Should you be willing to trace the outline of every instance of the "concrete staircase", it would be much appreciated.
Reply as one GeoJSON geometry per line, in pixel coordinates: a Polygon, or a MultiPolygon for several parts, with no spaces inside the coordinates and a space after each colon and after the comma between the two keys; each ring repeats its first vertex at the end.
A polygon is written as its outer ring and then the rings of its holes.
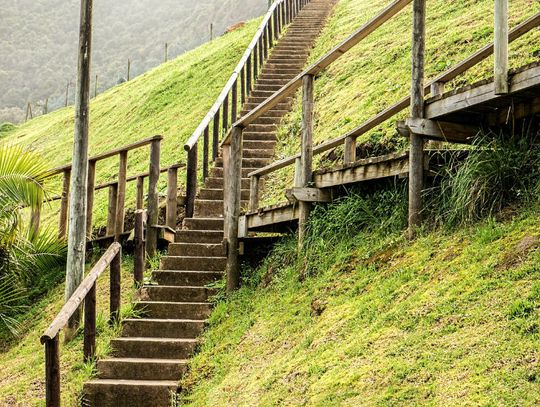
{"type": "MultiPolygon", "coordinates": [[[[222,245],[223,235],[223,162],[218,159],[195,203],[195,216],[184,220],[183,227],[176,235],[176,243],[170,245],[168,255],[162,258],[160,270],[153,271],[153,281],[157,284],[145,286],[141,292],[141,299],[136,305],[143,313],[143,318],[124,320],[121,337],[112,341],[113,358],[98,361],[98,378],[86,383],[84,389],[84,405],[105,407],[138,406],[169,406],[171,394],[178,392],[178,382],[186,368],[188,359],[196,349],[197,340],[211,311],[211,305],[208,300],[214,291],[205,286],[222,278],[225,265],[225,253],[222,245]]],[[[301,72],[306,63],[311,49],[336,1],[332,0],[312,0],[299,14],[274,48],[259,77],[242,113],[251,110],[301,72]]],[[[273,155],[276,141],[276,126],[290,109],[292,101],[290,97],[244,130],[242,196],[246,205],[249,192],[249,180],[246,174],[268,164],[273,155]]]]}

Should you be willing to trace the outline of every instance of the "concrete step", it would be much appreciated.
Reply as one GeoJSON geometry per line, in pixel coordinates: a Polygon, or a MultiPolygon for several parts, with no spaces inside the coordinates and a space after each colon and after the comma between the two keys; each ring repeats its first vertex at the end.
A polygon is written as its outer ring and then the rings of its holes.
{"type": "Polygon", "coordinates": [[[181,230],[176,232],[176,237],[175,242],[180,243],[221,243],[223,239],[223,232],[214,230],[181,230]]]}
{"type": "Polygon", "coordinates": [[[99,379],[143,380],[159,380],[178,381],[187,370],[188,362],[182,359],[160,359],[138,358],[111,358],[109,359],[98,360],[97,365],[98,375],[99,379]]]}
{"type": "Polygon", "coordinates": [[[208,257],[174,256],[163,256],[161,259],[161,265],[160,269],[169,270],[201,271],[224,271],[226,262],[226,257],[208,257]]]}
{"type": "MultiPolygon", "coordinates": [[[[273,146],[276,142],[268,141],[244,141],[243,148],[267,148],[271,145],[273,146]]],[[[223,188],[223,177],[210,177],[206,179],[205,185],[210,188],[223,188]]],[[[246,178],[247,179],[242,179],[241,188],[246,189],[250,188],[250,180],[246,178]]]]}
{"type": "Polygon", "coordinates": [[[127,319],[123,321],[122,337],[151,337],[174,338],[196,338],[201,334],[205,326],[205,320],[179,319],[150,319],[143,318],[139,319],[127,319]]]}
{"type": "Polygon", "coordinates": [[[244,139],[243,144],[244,149],[265,149],[274,151],[273,150],[275,146],[276,142],[277,141],[267,140],[245,140],[244,139]]]}
{"type": "Polygon", "coordinates": [[[183,228],[190,230],[223,230],[223,225],[224,223],[223,218],[185,218],[183,222],[183,228]]]}
{"type": "Polygon", "coordinates": [[[112,352],[114,356],[122,358],[135,358],[143,355],[148,358],[171,359],[187,359],[192,355],[197,344],[197,340],[193,339],[161,338],[148,338],[116,338],[111,340],[112,352]]]}
{"type": "MultiPolygon", "coordinates": [[[[248,103],[258,105],[266,101],[268,99],[264,97],[251,97],[248,99],[248,103]]],[[[283,99],[281,100],[284,101],[287,103],[292,103],[293,98],[290,96],[283,99]]],[[[295,74],[290,77],[290,79],[294,78],[295,74]]]]}
{"type": "MultiPolygon", "coordinates": [[[[242,166],[244,166],[248,168],[254,168],[266,166],[269,162],[269,160],[265,158],[248,158],[243,155],[242,162],[242,166]]],[[[221,157],[217,159],[215,163],[215,167],[220,168],[224,167],[223,166],[223,161],[221,157]]],[[[200,197],[204,199],[202,195],[200,197]]]]}
{"type": "MultiPolygon", "coordinates": [[[[212,189],[204,188],[200,190],[199,195],[201,199],[206,200],[223,200],[224,198],[223,189],[212,189]]],[[[242,200],[248,200],[249,198],[249,192],[251,192],[247,189],[245,189],[241,191],[242,200]]]]}
{"type": "Polygon", "coordinates": [[[210,271],[206,272],[196,271],[198,272],[190,271],[166,270],[160,270],[152,272],[152,279],[160,285],[171,286],[200,286],[202,287],[222,279],[224,273],[210,271]]]}
{"type": "MultiPolygon", "coordinates": [[[[217,293],[216,290],[201,286],[182,286],[150,285],[142,288],[141,291],[141,300],[146,301],[163,301],[186,302],[204,302],[217,293]]],[[[223,246],[219,245],[223,253],[224,254],[223,246]]]]}
{"type": "Polygon", "coordinates": [[[258,149],[244,148],[242,152],[244,158],[266,158],[267,160],[273,157],[274,153],[273,149],[258,149]]]}
{"type": "Polygon", "coordinates": [[[263,74],[289,74],[293,76],[293,77],[300,73],[301,71],[301,66],[295,67],[287,67],[271,65],[266,65],[263,69],[263,74]]]}
{"type": "MultiPolygon", "coordinates": [[[[223,168],[219,168],[215,167],[211,170],[211,173],[212,177],[222,177],[224,176],[223,172],[223,168]]],[[[243,167],[242,170],[242,177],[244,178],[248,177],[248,174],[258,169],[259,168],[247,167],[243,167]]],[[[205,215],[205,214],[201,212],[198,216],[205,217],[210,217],[211,215],[210,213],[205,215]]],[[[211,201],[206,201],[204,202],[200,202],[200,205],[204,205],[207,204],[211,206],[211,201]]],[[[197,204],[198,199],[196,200],[196,206],[197,204]]]]}
{"type": "Polygon", "coordinates": [[[176,393],[178,389],[178,380],[170,381],[148,380],[128,380],[106,379],[90,380],[84,384],[83,397],[83,405],[91,407],[146,407],[169,406],[171,402],[171,393],[176,393]]]}
{"type": "Polygon", "coordinates": [[[251,124],[245,128],[244,132],[243,133],[244,136],[248,136],[252,134],[253,132],[260,133],[274,133],[276,130],[276,126],[273,124],[258,124],[254,123],[256,124],[251,124]]]}
{"type": "MultiPolygon", "coordinates": [[[[254,131],[248,130],[244,132],[243,133],[243,140],[244,142],[249,141],[276,141],[277,137],[274,130],[270,131],[254,131]]],[[[273,126],[274,128],[275,130],[275,126],[273,126]]],[[[247,128],[250,129],[250,127],[247,128]]]]}
{"type": "Polygon", "coordinates": [[[156,319],[188,319],[203,320],[207,319],[211,311],[211,304],[207,302],[194,303],[190,302],[169,302],[147,301],[141,301],[135,304],[135,308],[143,313],[145,318],[156,319]]]}

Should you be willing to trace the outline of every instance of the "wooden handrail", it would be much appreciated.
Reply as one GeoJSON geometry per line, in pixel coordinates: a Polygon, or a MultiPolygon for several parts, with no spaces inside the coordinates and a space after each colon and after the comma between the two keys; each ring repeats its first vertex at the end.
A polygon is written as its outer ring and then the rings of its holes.
{"type": "MultiPolygon", "coordinates": [[[[89,161],[97,162],[120,154],[126,152],[143,147],[150,144],[155,141],[159,141],[163,140],[163,136],[159,135],[154,136],[137,142],[105,152],[89,158],[89,161]]],[[[63,166],[52,169],[49,174],[49,177],[63,172],[72,168],[72,164],[68,164],[63,166]]]]}
{"type": "MultiPolygon", "coordinates": [[[[313,148],[313,154],[319,154],[343,144],[349,137],[357,137],[374,128],[403,110],[410,105],[410,95],[403,98],[395,104],[382,111],[370,119],[354,129],[343,135],[335,139],[327,141],[318,145],[313,148]]],[[[449,82],[487,58],[493,54],[494,46],[492,42],[446,71],[434,78],[425,88],[426,94],[430,93],[432,84],[443,82],[449,82]]],[[[509,42],[513,42],[536,27],[540,26],[540,13],[537,13],[511,30],[509,34],[509,42]]],[[[295,160],[300,157],[300,152],[299,154],[282,159],[248,174],[249,177],[266,175],[295,163],[295,160]]]]}
{"type": "Polygon", "coordinates": [[[272,3],[254,36],[243,55],[217,99],[204,118],[192,135],[185,143],[184,148],[186,151],[190,151],[195,145],[216,114],[220,109],[232,89],[247,61],[251,56],[253,50],[254,50],[263,34],[271,18],[274,11],[280,5],[286,1],[284,0],[277,0],[272,3]]]}
{"type": "Polygon", "coordinates": [[[121,252],[121,246],[118,242],[114,242],[99,260],[63,307],[49,327],[40,338],[42,344],[55,338],[59,333],[67,324],[69,320],[80,306],[81,306],[86,296],[97,280],[111,263],[116,256],[121,252]]]}
{"type": "MultiPolygon", "coordinates": [[[[145,173],[140,173],[126,178],[126,182],[128,183],[136,181],[140,178],[144,179],[150,176],[150,172],[143,172],[145,173]]],[[[118,180],[115,180],[95,186],[94,191],[96,191],[108,188],[114,185],[118,184],[118,180]]],[[[182,164],[178,163],[180,164],[176,164],[166,167],[162,167],[160,170],[160,174],[166,173],[171,169],[177,169],[184,168],[186,164],[182,164]]],[[[48,202],[52,202],[63,199],[61,195],[56,195],[45,201],[48,202]]]]}
{"type": "MultiPolygon", "coordinates": [[[[306,75],[316,75],[330,65],[349,50],[405,8],[413,0],[396,0],[375,17],[357,30],[350,36],[323,56],[302,72],[282,88],[275,93],[264,102],[234,123],[233,126],[246,127],[252,123],[258,118],[273,108],[286,97],[290,95],[300,88],[302,84],[302,78],[306,75]]],[[[222,144],[229,144],[229,135],[223,140],[222,144]]]]}

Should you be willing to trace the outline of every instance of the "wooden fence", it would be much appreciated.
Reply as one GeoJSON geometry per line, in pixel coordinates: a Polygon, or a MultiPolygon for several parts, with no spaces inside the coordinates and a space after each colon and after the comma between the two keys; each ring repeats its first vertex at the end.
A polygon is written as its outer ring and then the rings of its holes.
{"type": "Polygon", "coordinates": [[[69,320],[84,303],[84,334],[83,357],[85,362],[95,359],[96,341],[96,285],[98,279],[109,266],[110,268],[110,322],[114,323],[119,320],[121,299],[121,243],[115,242],[107,250],[63,307],[49,327],[41,337],[41,343],[45,346],[46,396],[46,407],[61,407],[61,395],[60,384],[61,380],[60,361],[60,331],[67,326],[69,320]]]}
{"type": "MultiPolygon", "coordinates": [[[[438,76],[426,86],[423,77],[423,34],[425,22],[425,0],[415,0],[415,10],[413,23],[415,30],[413,49],[416,64],[422,64],[422,69],[413,75],[413,89],[421,90],[404,98],[346,134],[336,139],[325,142],[317,146],[313,146],[313,107],[314,103],[313,90],[315,77],[353,47],[408,6],[414,0],[395,0],[377,15],[332,50],[315,62],[273,95],[233,124],[232,129],[222,142],[225,180],[225,240],[228,250],[227,268],[228,288],[233,289],[237,287],[239,279],[238,250],[238,226],[241,202],[240,197],[241,187],[242,135],[244,129],[287,97],[303,87],[302,110],[302,145],[300,153],[273,163],[249,174],[251,181],[249,204],[249,211],[256,211],[259,206],[259,193],[260,177],[290,165],[296,164],[295,187],[307,188],[311,180],[313,155],[318,154],[344,144],[344,160],[346,164],[356,161],[356,141],[358,137],[410,106],[411,101],[421,97],[423,102],[424,93],[435,96],[443,93],[445,84],[493,54],[495,47],[507,48],[508,44],[540,25],[540,12],[508,32],[499,26],[509,23],[499,17],[496,21],[497,45],[489,44],[465,60],[438,76]]],[[[301,241],[309,211],[309,204],[300,204],[299,235],[301,241]]],[[[410,198],[418,199],[420,192],[419,185],[415,185],[414,190],[409,193],[410,198]]],[[[411,161],[411,173],[423,168],[422,163],[411,161]]],[[[498,66],[494,66],[496,75],[508,74],[498,66]]],[[[506,66],[505,57],[500,57],[494,62],[506,66]]],[[[506,7],[497,4],[508,0],[495,0],[498,9],[506,7]]]]}
{"type": "Polygon", "coordinates": [[[251,93],[253,86],[270,51],[286,26],[310,0],[276,0],[270,7],[251,42],[216,101],[184,146],[188,154],[186,180],[186,217],[193,217],[195,198],[197,191],[199,164],[198,163],[198,152],[199,142],[202,137],[203,149],[202,176],[204,182],[208,176],[210,163],[215,161],[218,156],[221,133],[229,131],[231,124],[237,120],[239,110],[251,93]]]}

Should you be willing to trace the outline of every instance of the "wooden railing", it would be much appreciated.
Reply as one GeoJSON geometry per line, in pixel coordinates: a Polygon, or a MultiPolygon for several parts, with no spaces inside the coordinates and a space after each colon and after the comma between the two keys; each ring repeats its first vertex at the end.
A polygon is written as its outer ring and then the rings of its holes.
{"type": "MultiPolygon", "coordinates": [[[[178,170],[183,165],[177,164],[164,168],[160,168],[160,146],[163,136],[154,136],[89,158],[88,166],[87,213],[87,228],[88,238],[92,239],[94,196],[96,191],[107,188],[109,192],[107,226],[106,236],[114,236],[117,241],[125,231],[124,223],[125,219],[126,185],[130,182],[137,181],[136,209],[141,211],[144,207],[144,187],[145,179],[148,178],[147,206],[147,222],[146,245],[147,252],[151,257],[156,251],[159,232],[158,228],[159,200],[157,188],[160,174],[166,172],[168,173],[166,226],[174,229],[176,225],[178,185],[178,170]],[[128,152],[150,146],[149,161],[149,171],[129,177],[127,176],[128,164],[128,152]],[[96,185],[96,167],[98,162],[114,157],[119,157],[118,179],[104,184],[96,185]]],[[[65,238],[67,230],[71,168],[70,164],[52,170],[49,177],[62,175],[62,194],[49,200],[61,200],[60,207],[58,229],[60,238],[65,238]]]]}
{"type": "Polygon", "coordinates": [[[253,86],[272,47],[285,28],[299,12],[311,0],[276,0],[271,5],[252,40],[216,101],[184,146],[188,154],[187,161],[186,186],[186,217],[193,217],[194,204],[197,188],[199,166],[198,165],[198,145],[202,136],[203,142],[202,180],[208,178],[210,162],[214,162],[218,156],[219,151],[220,135],[227,132],[232,124],[237,120],[239,111],[251,93],[253,86]],[[212,140],[210,140],[210,132],[212,132],[212,140]],[[210,152],[210,141],[212,146],[210,152]]]}
{"type": "Polygon", "coordinates": [[[45,347],[46,401],[46,407],[61,407],[61,397],[60,382],[61,378],[60,365],[60,333],[67,325],[69,320],[84,303],[84,334],[83,357],[85,362],[91,361],[95,358],[96,342],[96,285],[98,279],[109,266],[110,268],[110,322],[114,323],[119,320],[121,299],[121,245],[116,241],[107,250],[63,307],[49,327],[41,337],[41,342],[45,347]]]}
{"type": "MultiPolygon", "coordinates": [[[[225,195],[224,209],[225,217],[224,241],[227,248],[227,286],[229,290],[235,289],[239,284],[238,235],[241,194],[242,135],[244,129],[287,97],[303,87],[302,113],[302,148],[299,154],[276,162],[249,174],[251,180],[249,204],[249,211],[256,211],[259,206],[259,177],[296,163],[295,187],[307,187],[311,181],[313,156],[345,143],[344,160],[346,164],[356,161],[356,141],[358,137],[411,105],[411,99],[418,105],[423,103],[424,93],[431,93],[435,96],[443,93],[445,84],[494,53],[494,44],[489,44],[468,58],[437,77],[425,87],[423,77],[423,51],[425,16],[425,0],[415,0],[414,27],[421,29],[422,35],[414,35],[413,54],[415,58],[415,64],[420,63],[422,68],[419,76],[413,68],[413,89],[415,93],[404,98],[394,105],[386,109],[358,127],[338,138],[313,147],[314,77],[357,44],[404,9],[414,0],[395,0],[380,13],[333,49],[314,63],[265,101],[234,123],[232,129],[222,141],[225,181],[224,191],[225,195]]],[[[501,30],[504,34],[504,40],[498,47],[505,48],[511,42],[540,25],[540,13],[530,18],[509,32],[496,27],[496,38],[501,43],[501,30]]],[[[309,204],[300,202],[299,241],[301,242],[303,233],[309,212],[309,204]]],[[[419,187],[409,194],[419,196],[419,187]]],[[[495,24],[503,25],[499,17],[495,24]]],[[[508,0],[494,0],[507,4],[508,0]]],[[[423,167],[415,162],[415,168],[423,167]]],[[[502,71],[496,67],[495,72],[502,71]]],[[[505,7],[498,5],[496,9],[505,7]]]]}

